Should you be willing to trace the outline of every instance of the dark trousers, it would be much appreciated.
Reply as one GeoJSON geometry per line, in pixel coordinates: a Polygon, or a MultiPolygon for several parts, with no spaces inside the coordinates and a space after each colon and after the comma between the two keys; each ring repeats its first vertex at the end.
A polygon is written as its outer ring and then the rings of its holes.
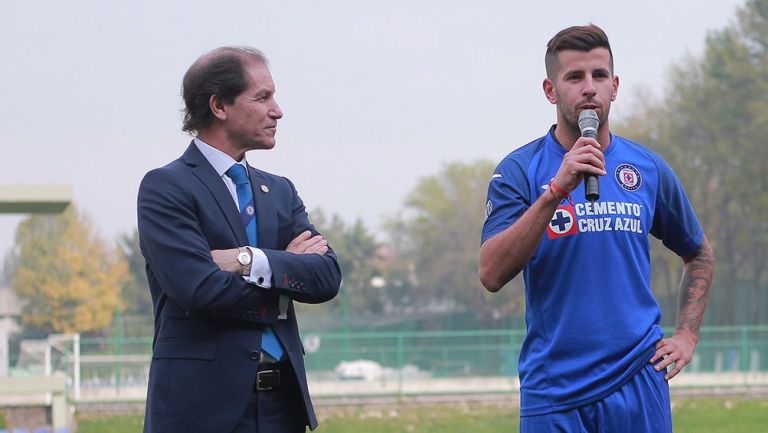
{"type": "Polygon", "coordinates": [[[240,421],[232,433],[305,433],[307,424],[305,410],[301,398],[300,391],[293,372],[288,361],[284,361],[277,364],[281,374],[281,382],[279,388],[266,391],[254,391],[251,395],[247,408],[240,421]]]}

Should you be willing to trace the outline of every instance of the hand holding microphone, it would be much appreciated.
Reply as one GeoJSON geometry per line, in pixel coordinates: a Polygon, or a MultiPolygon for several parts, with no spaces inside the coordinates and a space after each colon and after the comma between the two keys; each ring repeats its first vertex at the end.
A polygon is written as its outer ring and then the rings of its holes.
{"type": "Polygon", "coordinates": [[[599,198],[598,176],[605,175],[605,160],[599,144],[595,145],[599,123],[599,118],[594,110],[588,109],[580,112],[578,123],[582,137],[593,139],[588,141],[579,139],[566,154],[559,170],[555,177],[554,182],[567,192],[573,191],[583,179],[585,183],[585,195],[588,200],[593,201],[599,198]]]}

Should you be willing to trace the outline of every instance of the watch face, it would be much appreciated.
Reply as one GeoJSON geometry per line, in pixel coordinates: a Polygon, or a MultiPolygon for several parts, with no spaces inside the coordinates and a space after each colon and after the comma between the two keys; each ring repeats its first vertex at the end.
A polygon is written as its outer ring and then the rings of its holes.
{"type": "Polygon", "coordinates": [[[247,252],[241,252],[240,254],[239,252],[237,259],[238,261],[241,265],[245,265],[250,264],[251,260],[251,255],[247,252]]]}

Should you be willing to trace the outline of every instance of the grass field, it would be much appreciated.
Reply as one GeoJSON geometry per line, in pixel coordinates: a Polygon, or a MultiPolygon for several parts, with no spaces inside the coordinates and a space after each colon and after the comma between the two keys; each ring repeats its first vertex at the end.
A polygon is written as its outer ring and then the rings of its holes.
{"type": "MultiPolygon", "coordinates": [[[[466,404],[411,405],[372,407],[317,408],[320,421],[319,433],[379,433],[402,432],[436,433],[456,432],[491,433],[511,433],[519,431],[517,411],[508,404],[480,403],[466,404]]],[[[768,400],[722,399],[691,399],[673,401],[674,433],[768,433],[768,400]]],[[[135,415],[80,420],[78,433],[140,433],[142,424],[141,416],[135,415]]]]}

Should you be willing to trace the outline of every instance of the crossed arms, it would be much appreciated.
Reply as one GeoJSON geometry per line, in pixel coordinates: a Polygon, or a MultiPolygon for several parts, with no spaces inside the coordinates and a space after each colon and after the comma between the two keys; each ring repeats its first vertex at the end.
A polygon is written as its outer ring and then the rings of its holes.
{"type": "Polygon", "coordinates": [[[216,253],[218,262],[214,260],[211,250],[228,250],[237,245],[229,228],[224,222],[218,205],[207,191],[201,190],[199,194],[190,193],[190,182],[197,182],[197,178],[181,175],[176,171],[160,169],[147,173],[140,187],[138,201],[138,221],[142,251],[148,263],[147,269],[156,309],[164,307],[161,297],[167,296],[180,308],[201,314],[242,319],[243,310],[254,310],[265,313],[247,320],[270,324],[277,320],[279,296],[284,295],[299,302],[320,303],[331,299],[338,293],[341,276],[335,255],[309,222],[303,204],[290,183],[281,184],[275,183],[273,190],[282,187],[288,212],[279,223],[280,233],[284,233],[294,238],[283,250],[263,248],[273,272],[273,285],[267,289],[248,283],[239,274],[223,271],[220,266],[226,266],[227,253],[216,253]],[[299,280],[302,284],[289,284],[299,280]]]}

